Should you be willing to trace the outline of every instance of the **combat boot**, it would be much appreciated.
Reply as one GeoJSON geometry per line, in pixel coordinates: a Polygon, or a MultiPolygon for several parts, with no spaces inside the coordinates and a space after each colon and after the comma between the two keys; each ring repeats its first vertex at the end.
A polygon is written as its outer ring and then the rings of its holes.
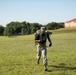
{"type": "Polygon", "coordinates": [[[47,71],[48,70],[46,66],[44,66],[44,71],[47,71]]]}

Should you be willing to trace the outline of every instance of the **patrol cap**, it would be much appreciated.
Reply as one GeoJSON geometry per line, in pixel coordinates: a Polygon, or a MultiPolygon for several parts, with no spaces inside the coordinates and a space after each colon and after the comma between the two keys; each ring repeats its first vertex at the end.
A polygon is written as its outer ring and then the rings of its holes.
{"type": "Polygon", "coordinates": [[[45,27],[41,27],[41,31],[44,31],[45,29],[45,27]]]}

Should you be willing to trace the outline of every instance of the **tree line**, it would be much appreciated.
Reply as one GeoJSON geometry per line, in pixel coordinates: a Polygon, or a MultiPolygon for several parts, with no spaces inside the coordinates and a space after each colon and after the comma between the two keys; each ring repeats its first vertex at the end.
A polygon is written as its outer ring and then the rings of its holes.
{"type": "Polygon", "coordinates": [[[25,21],[23,22],[11,22],[6,25],[6,27],[2,27],[4,26],[0,25],[0,37],[2,35],[6,36],[17,35],[26,35],[35,33],[38,29],[41,29],[39,28],[43,26],[46,27],[46,30],[53,30],[61,28],[64,28],[64,23],[60,23],[52,22],[45,25],[44,25],[37,23],[30,23],[25,21]]]}

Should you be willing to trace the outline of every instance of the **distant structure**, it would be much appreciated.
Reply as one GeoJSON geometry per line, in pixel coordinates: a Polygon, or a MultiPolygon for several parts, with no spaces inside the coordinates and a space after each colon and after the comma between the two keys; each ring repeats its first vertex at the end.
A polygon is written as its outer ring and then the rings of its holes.
{"type": "Polygon", "coordinates": [[[65,28],[76,28],[76,18],[73,19],[69,21],[65,22],[65,28]]]}

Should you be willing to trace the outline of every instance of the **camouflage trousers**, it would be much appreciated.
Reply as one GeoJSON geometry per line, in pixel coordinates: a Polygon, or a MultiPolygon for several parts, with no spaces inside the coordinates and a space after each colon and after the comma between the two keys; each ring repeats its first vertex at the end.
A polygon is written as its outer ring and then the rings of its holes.
{"type": "Polygon", "coordinates": [[[46,68],[47,64],[47,51],[46,44],[38,44],[37,47],[37,59],[40,59],[42,54],[43,57],[43,63],[46,68]]]}

